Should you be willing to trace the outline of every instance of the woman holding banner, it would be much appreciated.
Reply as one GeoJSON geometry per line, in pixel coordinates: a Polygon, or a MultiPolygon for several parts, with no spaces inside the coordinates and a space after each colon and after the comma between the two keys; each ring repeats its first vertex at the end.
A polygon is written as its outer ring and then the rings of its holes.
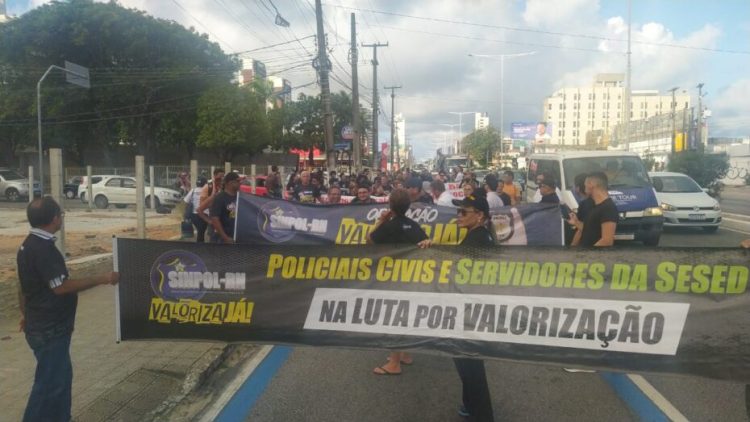
{"type": "MultiPolygon", "coordinates": [[[[422,249],[430,246],[431,242],[426,234],[419,224],[405,215],[411,204],[409,193],[403,189],[395,189],[391,194],[389,200],[390,210],[381,214],[375,226],[368,236],[368,243],[379,244],[415,244],[422,249]]],[[[408,365],[412,363],[412,359],[406,352],[394,351],[389,354],[387,363],[374,369],[373,373],[377,375],[401,375],[401,364],[408,365]]]]}
{"type": "MultiPolygon", "coordinates": [[[[492,403],[486,378],[484,363],[482,359],[462,358],[453,358],[458,374],[462,381],[462,405],[458,412],[461,416],[466,417],[473,421],[494,421],[492,403]]],[[[457,220],[458,226],[469,230],[461,245],[479,248],[487,248],[496,245],[492,230],[488,228],[490,221],[489,204],[482,189],[477,189],[471,194],[466,196],[461,200],[453,200],[454,205],[459,206],[457,220]]]]}

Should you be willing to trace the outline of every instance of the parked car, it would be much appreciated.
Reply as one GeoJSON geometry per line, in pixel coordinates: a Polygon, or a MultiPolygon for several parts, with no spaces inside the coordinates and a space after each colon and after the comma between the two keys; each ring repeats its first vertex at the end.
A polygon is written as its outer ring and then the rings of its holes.
{"type": "Polygon", "coordinates": [[[664,215],[664,226],[699,227],[708,232],[715,232],[721,223],[722,217],[720,206],[717,200],[713,198],[691,178],[685,174],[669,172],[650,172],[650,176],[656,192],[656,196],[664,215]]]}
{"type": "MultiPolygon", "coordinates": [[[[82,202],[87,203],[86,197],[87,193],[88,185],[88,176],[82,176],[80,184],[78,188],[78,193],[79,197],[82,202]]],[[[116,175],[92,175],[92,186],[95,186],[103,181],[108,180],[113,177],[119,177],[116,175]]]]}
{"type": "MultiPolygon", "coordinates": [[[[129,205],[134,205],[136,202],[135,190],[136,186],[136,179],[132,177],[122,176],[96,176],[102,178],[99,182],[92,185],[94,205],[98,208],[107,208],[109,204],[113,204],[119,208],[123,208],[129,205]]],[[[153,209],[162,206],[173,207],[180,203],[182,197],[181,193],[175,190],[161,187],[154,187],[153,209]]],[[[145,202],[147,206],[151,207],[151,198],[149,192],[150,188],[146,187],[145,192],[145,202]]],[[[89,202],[82,192],[83,202],[89,202]]],[[[97,181],[92,175],[93,182],[97,181]]]]}
{"type": "Polygon", "coordinates": [[[245,193],[254,194],[260,196],[267,196],[268,194],[265,185],[266,175],[258,175],[255,179],[256,187],[254,192],[251,181],[247,176],[243,176],[240,186],[240,190],[245,193]]]}
{"type": "Polygon", "coordinates": [[[78,196],[79,188],[85,176],[74,176],[68,180],[68,182],[64,184],[63,189],[63,193],[67,199],[74,199],[78,196]]]}
{"type": "MultiPolygon", "coordinates": [[[[8,201],[17,201],[25,199],[28,199],[30,192],[28,178],[20,174],[13,170],[6,168],[0,168],[0,192],[8,201]]],[[[38,181],[34,181],[34,196],[40,196],[41,194],[40,185],[38,181]]]]}

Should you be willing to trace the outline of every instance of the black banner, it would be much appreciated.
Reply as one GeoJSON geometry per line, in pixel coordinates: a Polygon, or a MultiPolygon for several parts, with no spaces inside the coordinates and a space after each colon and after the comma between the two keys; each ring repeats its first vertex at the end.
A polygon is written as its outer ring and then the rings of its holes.
{"type": "MultiPolygon", "coordinates": [[[[238,243],[304,245],[364,245],[380,214],[389,208],[387,203],[363,205],[312,205],[240,193],[237,208],[235,238],[238,243]]],[[[512,207],[491,209],[492,224],[499,244],[516,245],[563,245],[562,222],[559,206],[546,204],[525,204],[512,207]]],[[[414,203],[406,214],[423,228],[434,244],[458,245],[466,234],[466,229],[459,228],[456,222],[456,208],[429,205],[414,203]]]]}
{"type": "Polygon", "coordinates": [[[689,374],[750,383],[750,305],[747,292],[750,255],[739,248],[622,248],[579,250],[556,247],[501,247],[480,249],[440,246],[422,250],[404,246],[334,246],[324,249],[299,246],[214,245],[128,239],[116,239],[116,267],[119,271],[119,337],[123,340],[148,339],[197,339],[423,351],[633,371],[689,374]]]}

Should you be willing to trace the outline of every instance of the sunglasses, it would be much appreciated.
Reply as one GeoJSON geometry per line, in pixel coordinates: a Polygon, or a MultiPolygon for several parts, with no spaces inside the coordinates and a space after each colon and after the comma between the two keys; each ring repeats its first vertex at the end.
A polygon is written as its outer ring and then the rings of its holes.
{"type": "Polygon", "coordinates": [[[457,211],[457,215],[461,216],[465,216],[469,213],[475,213],[478,211],[466,209],[460,208],[457,211]]]}

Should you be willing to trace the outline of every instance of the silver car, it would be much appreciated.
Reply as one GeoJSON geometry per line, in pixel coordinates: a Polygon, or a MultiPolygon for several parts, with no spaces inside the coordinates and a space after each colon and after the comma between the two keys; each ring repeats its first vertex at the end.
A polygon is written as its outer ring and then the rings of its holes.
{"type": "MultiPolygon", "coordinates": [[[[28,178],[21,175],[15,171],[7,168],[0,168],[0,194],[4,195],[7,200],[12,201],[17,201],[29,197],[29,187],[28,178]]],[[[41,193],[39,182],[35,181],[34,184],[34,195],[39,196],[41,193]]]]}

